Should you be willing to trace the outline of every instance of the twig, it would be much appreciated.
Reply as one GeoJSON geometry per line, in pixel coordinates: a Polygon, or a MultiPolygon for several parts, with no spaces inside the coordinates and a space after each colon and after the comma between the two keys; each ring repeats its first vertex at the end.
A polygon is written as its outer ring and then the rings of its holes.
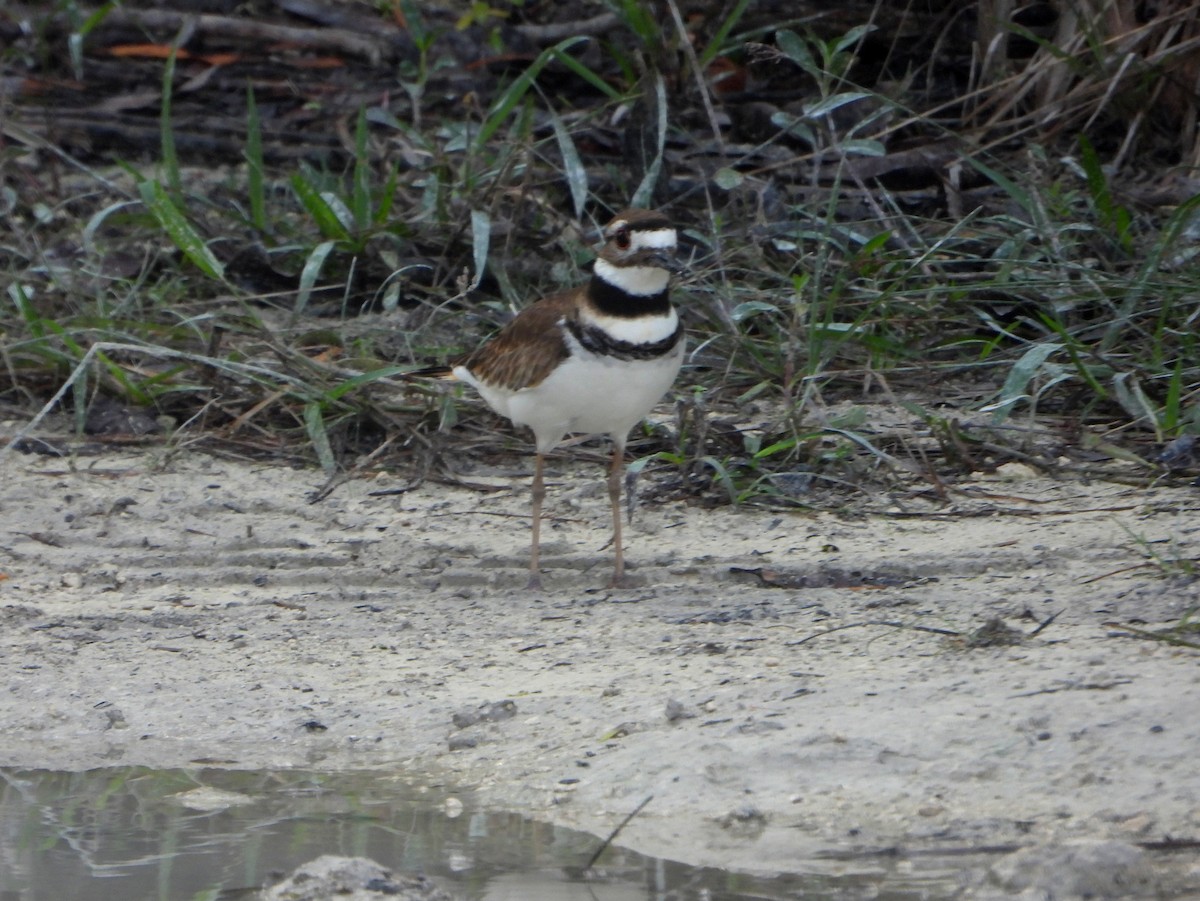
{"type": "Polygon", "coordinates": [[[1043,631],[1055,621],[1062,612],[1060,609],[1051,615],[1031,632],[1025,637],[1030,638],[1035,637],[1043,631]]]}
{"type": "Polygon", "coordinates": [[[1123,567],[1100,574],[1080,581],[1078,584],[1085,585],[1089,584],[1118,575],[1129,572],[1151,567],[1155,564],[1148,562],[1144,562],[1123,567]]]}
{"type": "Polygon", "coordinates": [[[393,49],[384,38],[368,35],[357,34],[337,28],[305,28],[212,14],[194,15],[173,10],[138,10],[118,7],[109,11],[104,20],[106,25],[131,27],[137,29],[159,29],[176,31],[191,19],[194,24],[196,34],[212,37],[216,36],[258,43],[265,42],[300,45],[306,47],[337,51],[364,58],[374,66],[393,56],[393,49]]]}
{"type": "Polygon", "coordinates": [[[1031,697],[1040,695],[1057,693],[1062,691],[1083,690],[1107,690],[1120,685],[1131,684],[1134,679],[1116,679],[1106,682],[1065,682],[1059,686],[1044,688],[1016,694],[1008,696],[1013,699],[1031,697]]]}
{"type": "Polygon", "coordinates": [[[720,156],[725,156],[724,143],[720,127],[700,62],[688,36],[687,29],[675,0],[668,0],[668,5],[680,39],[680,43],[694,76],[720,156]]]}
{"type": "Polygon", "coordinates": [[[957,631],[918,625],[913,625],[895,621],[865,621],[833,627],[822,632],[817,633],[795,641],[787,642],[787,646],[796,646],[821,637],[840,631],[848,629],[871,626],[881,626],[900,629],[908,629],[953,637],[961,637],[962,633],[957,631]]]}
{"type": "Polygon", "coordinates": [[[55,143],[48,140],[35,130],[24,126],[6,116],[0,123],[0,134],[29,147],[34,147],[52,153],[68,164],[78,169],[111,191],[122,196],[131,197],[132,193],[128,188],[124,188],[107,178],[101,173],[89,167],[62,149],[55,143]]]}
{"type": "Polygon", "coordinates": [[[545,24],[523,23],[515,26],[516,32],[539,46],[547,46],[576,35],[584,35],[597,36],[606,34],[619,24],[620,18],[616,13],[606,12],[588,19],[574,21],[549,23],[545,24]]]}
{"type": "Polygon", "coordinates": [[[1171,634],[1170,630],[1159,632],[1154,632],[1115,622],[1104,622],[1103,626],[1122,630],[1127,633],[1127,637],[1134,637],[1146,640],[1157,641],[1176,646],[1186,647],[1191,649],[1200,650],[1200,643],[1189,641],[1171,634]]]}
{"type": "MultiPolygon", "coordinates": [[[[335,490],[342,485],[358,476],[366,467],[372,463],[393,444],[397,437],[393,435],[388,438],[369,454],[360,460],[347,472],[336,472],[330,476],[325,485],[313,492],[308,501],[310,505],[319,503],[328,497],[335,490]]],[[[405,487],[402,491],[407,491],[419,484],[419,479],[416,482],[405,487]]]]}
{"type": "Polygon", "coordinates": [[[586,875],[604,852],[611,844],[626,825],[652,801],[654,796],[650,795],[645,798],[631,813],[627,815],[617,827],[607,836],[582,870],[581,875],[586,875]]]}

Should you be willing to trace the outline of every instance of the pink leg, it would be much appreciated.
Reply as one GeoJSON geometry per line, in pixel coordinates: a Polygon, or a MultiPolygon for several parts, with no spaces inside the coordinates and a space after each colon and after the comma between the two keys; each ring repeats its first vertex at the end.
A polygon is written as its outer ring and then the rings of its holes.
{"type": "Polygon", "coordinates": [[[539,558],[540,531],[542,510],[542,505],[545,495],[543,470],[544,466],[544,457],[542,453],[538,452],[535,459],[535,471],[532,484],[532,510],[530,572],[526,590],[536,590],[541,589],[539,558]]]}
{"type": "Polygon", "coordinates": [[[621,505],[621,485],[623,473],[624,453],[624,442],[614,442],[613,454],[609,471],[607,485],[611,508],[613,525],[613,542],[615,558],[613,575],[609,587],[621,587],[624,581],[624,572],[621,505]]]}

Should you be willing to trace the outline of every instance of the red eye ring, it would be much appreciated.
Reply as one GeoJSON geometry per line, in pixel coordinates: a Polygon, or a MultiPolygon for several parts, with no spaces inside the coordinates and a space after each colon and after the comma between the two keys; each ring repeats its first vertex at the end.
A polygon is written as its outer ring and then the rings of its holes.
{"type": "Polygon", "coordinates": [[[628,250],[631,245],[631,240],[629,231],[626,229],[620,229],[614,237],[615,242],[618,248],[622,250],[628,250]]]}

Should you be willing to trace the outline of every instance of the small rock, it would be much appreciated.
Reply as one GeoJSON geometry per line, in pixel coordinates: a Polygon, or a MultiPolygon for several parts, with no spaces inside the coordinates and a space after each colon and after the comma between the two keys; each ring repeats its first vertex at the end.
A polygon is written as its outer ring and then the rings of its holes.
{"type": "Polygon", "coordinates": [[[193,789],[177,793],[172,796],[175,801],[188,809],[206,812],[214,812],[255,802],[255,797],[248,795],[205,786],[201,786],[193,789]]]}
{"type": "Polygon", "coordinates": [[[767,815],[752,804],[744,804],[718,818],[717,823],[724,829],[746,837],[755,837],[761,833],[766,826],[768,821],[767,815]]]}
{"type": "Polygon", "coordinates": [[[452,897],[423,875],[396,874],[370,859],[324,855],[299,867],[284,881],[262,892],[260,901],[383,901],[455,901],[452,897]]]}
{"type": "Polygon", "coordinates": [[[1015,462],[1008,462],[996,468],[992,477],[998,480],[1014,482],[1028,481],[1040,478],[1042,474],[1036,469],[1023,463],[1015,462]]]}
{"type": "Polygon", "coordinates": [[[666,702],[665,713],[666,719],[670,722],[675,722],[684,719],[696,718],[697,714],[695,711],[690,709],[680,701],[674,699],[670,699],[666,702]]]}
{"type": "Polygon", "coordinates": [[[750,718],[734,727],[732,731],[740,734],[761,735],[781,731],[786,728],[785,724],[771,719],[756,719],[750,718]]]}
{"type": "Polygon", "coordinates": [[[965,643],[966,648],[981,648],[1018,645],[1025,639],[1025,633],[1007,626],[1000,617],[992,617],[983,625],[969,634],[966,638],[965,643]]]}
{"type": "Polygon", "coordinates": [[[518,711],[517,705],[510,698],[500,701],[482,704],[477,708],[464,710],[452,714],[452,723],[456,728],[464,729],[482,722],[499,722],[514,717],[518,711]]]}
{"type": "Polygon", "coordinates": [[[1164,446],[1158,458],[1158,462],[1170,469],[1186,469],[1195,463],[1200,457],[1200,443],[1195,435],[1182,435],[1164,446]]]}
{"type": "Polygon", "coordinates": [[[448,747],[450,751],[456,751],[469,749],[478,746],[482,739],[481,735],[476,732],[462,732],[450,736],[448,740],[448,747]]]}

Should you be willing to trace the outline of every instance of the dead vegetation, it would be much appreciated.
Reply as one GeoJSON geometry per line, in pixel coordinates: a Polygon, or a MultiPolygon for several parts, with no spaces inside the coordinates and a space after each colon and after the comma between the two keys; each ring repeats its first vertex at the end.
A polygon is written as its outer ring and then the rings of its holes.
{"type": "Polygon", "coordinates": [[[1081,471],[1140,482],[1194,477],[1200,356],[1196,349],[1195,226],[1200,12],[1186,2],[885,3],[827,6],[773,2],[359,3],[287,0],[248,6],[213,1],[187,11],[138,3],[92,8],[64,2],[0,10],[0,210],[11,227],[0,242],[6,449],[78,452],[86,443],[34,440],[49,418],[98,442],[135,440],[315,459],[331,473],[409,466],[418,476],[444,470],[440,431],[454,429],[456,447],[470,454],[502,443],[492,417],[402,380],[404,370],[457,355],[533,296],[584,277],[590,225],[630,202],[664,207],[684,228],[692,269],[681,290],[693,344],[673,417],[658,417],[632,446],[660,492],[739,503],[810,504],[818,488],[839,504],[887,492],[946,497],[957,474],[1016,462],[1053,472],[1081,471]]]}

